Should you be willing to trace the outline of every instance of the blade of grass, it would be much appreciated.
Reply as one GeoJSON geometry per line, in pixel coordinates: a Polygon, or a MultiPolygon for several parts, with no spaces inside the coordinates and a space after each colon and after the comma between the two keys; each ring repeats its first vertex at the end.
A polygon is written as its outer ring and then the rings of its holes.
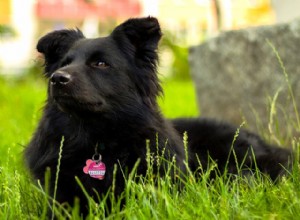
{"type": "Polygon", "coordinates": [[[269,46],[270,46],[274,53],[279,63],[283,73],[285,77],[285,79],[289,92],[290,95],[292,99],[292,102],[294,110],[296,116],[297,124],[297,128],[299,132],[300,130],[300,120],[298,112],[298,110],[294,94],[291,85],[288,74],[285,67],[283,62],[278,52],[275,47],[271,42],[269,39],[266,39],[267,42],[269,46]]]}
{"type": "Polygon", "coordinates": [[[60,145],[58,158],[58,162],[56,170],[56,175],[54,189],[53,199],[52,208],[52,214],[51,218],[52,220],[54,219],[54,215],[55,203],[57,191],[59,175],[61,162],[62,157],[63,145],[64,141],[64,137],[63,135],[60,143],[60,145]]]}

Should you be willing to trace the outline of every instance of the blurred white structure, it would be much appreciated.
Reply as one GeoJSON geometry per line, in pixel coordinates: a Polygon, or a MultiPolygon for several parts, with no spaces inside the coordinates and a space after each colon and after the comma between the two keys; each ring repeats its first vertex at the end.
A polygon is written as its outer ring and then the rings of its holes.
{"type": "MultiPolygon", "coordinates": [[[[8,38],[4,37],[0,38],[0,74],[4,74],[23,73],[25,69],[33,65],[36,57],[35,47],[37,38],[41,35],[41,30],[45,31],[48,27],[50,32],[57,24],[60,28],[65,26],[65,22],[64,17],[71,13],[74,16],[66,20],[70,21],[81,19],[79,24],[86,36],[91,37],[96,37],[100,26],[99,19],[104,21],[105,16],[111,18],[117,18],[118,14],[123,13],[124,15],[116,19],[119,23],[126,18],[143,15],[144,16],[152,15],[158,17],[165,32],[169,31],[175,36],[182,40],[178,43],[184,46],[188,46],[201,43],[205,38],[218,34],[218,27],[216,15],[216,8],[213,0],[124,0],[114,0],[107,1],[99,0],[89,1],[96,4],[95,13],[102,15],[99,17],[89,13],[82,13],[91,7],[82,7],[85,1],[69,0],[0,0],[0,8],[3,2],[10,5],[9,18],[7,25],[12,26],[17,35],[13,38],[8,38]],[[62,5],[69,5],[58,13],[57,9],[49,7],[59,2],[62,5]],[[72,6],[76,6],[78,2],[75,17],[71,12],[72,6]],[[45,17],[39,17],[42,13],[46,13],[45,17]],[[132,7],[126,8],[132,1],[132,7]],[[47,4],[42,7],[41,2],[47,4]],[[49,28],[51,21],[53,27],[49,28]],[[39,30],[39,36],[36,35],[39,30]],[[142,9],[140,12],[140,5],[142,9]]],[[[262,2],[273,11],[270,7],[271,1],[276,17],[276,22],[286,22],[300,16],[300,0],[218,0],[221,13],[220,26],[221,30],[235,29],[248,26],[254,22],[257,25],[262,24],[258,17],[253,12],[257,11],[257,5],[263,8],[262,2]],[[244,13],[248,7],[251,9],[244,13]],[[249,20],[249,13],[252,17],[249,20]]],[[[260,12],[261,15],[268,12],[260,12]]]]}
{"type": "Polygon", "coordinates": [[[12,38],[4,38],[0,39],[0,74],[20,74],[27,68],[32,65],[33,60],[32,56],[34,48],[35,48],[34,43],[36,20],[34,17],[34,4],[35,0],[11,0],[11,8],[13,8],[11,15],[11,25],[16,33],[16,36],[12,38]]]}
{"type": "Polygon", "coordinates": [[[300,0],[272,0],[272,5],[275,12],[276,18],[276,22],[281,23],[290,21],[298,17],[300,17],[300,0]]]}

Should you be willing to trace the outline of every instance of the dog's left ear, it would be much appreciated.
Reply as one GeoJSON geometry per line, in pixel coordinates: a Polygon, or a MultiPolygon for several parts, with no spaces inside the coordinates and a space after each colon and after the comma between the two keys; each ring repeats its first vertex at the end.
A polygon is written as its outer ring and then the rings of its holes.
{"type": "Polygon", "coordinates": [[[153,17],[147,17],[145,18],[138,18],[130,19],[126,21],[120,25],[116,27],[112,33],[112,35],[123,51],[129,53],[134,56],[134,58],[140,59],[146,62],[150,62],[152,65],[156,65],[158,59],[157,54],[157,50],[159,41],[162,35],[159,23],[157,19],[153,17]]]}
{"type": "Polygon", "coordinates": [[[136,68],[138,68],[137,74],[132,74],[133,79],[142,98],[144,103],[152,108],[157,107],[157,103],[156,98],[162,91],[157,74],[157,70],[158,58],[157,50],[159,41],[162,35],[159,23],[157,19],[153,17],[148,17],[144,18],[140,18],[130,19],[121,24],[115,28],[111,35],[122,51],[130,58],[135,62],[136,68]]]}

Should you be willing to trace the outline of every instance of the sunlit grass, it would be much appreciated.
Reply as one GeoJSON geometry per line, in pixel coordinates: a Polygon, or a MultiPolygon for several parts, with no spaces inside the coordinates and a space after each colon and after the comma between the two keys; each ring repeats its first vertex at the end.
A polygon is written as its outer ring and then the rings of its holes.
{"type": "MultiPolygon", "coordinates": [[[[198,180],[191,177],[184,181],[185,187],[180,191],[179,186],[168,178],[156,178],[149,172],[145,178],[132,174],[127,182],[123,196],[125,200],[125,207],[120,206],[120,200],[113,200],[113,208],[108,216],[105,201],[99,203],[91,202],[90,212],[97,216],[90,215],[90,219],[101,219],[105,217],[109,219],[297,219],[300,214],[300,177],[298,163],[297,161],[294,169],[288,177],[275,184],[265,177],[259,178],[255,177],[247,179],[239,177],[232,181],[225,177],[218,177],[212,181],[208,178],[210,173],[215,169],[213,162],[211,169],[203,173],[202,178],[198,180]]],[[[41,80],[27,80],[18,82],[14,80],[0,80],[0,176],[1,180],[0,193],[0,219],[46,219],[45,212],[48,208],[47,197],[40,187],[33,184],[29,178],[22,159],[22,153],[32,134],[40,117],[46,96],[46,84],[41,80]]],[[[182,82],[178,81],[166,80],[163,84],[165,91],[164,97],[159,100],[164,115],[171,118],[182,116],[197,116],[198,114],[193,83],[188,81],[182,82]]],[[[80,219],[78,212],[78,207],[71,209],[64,209],[56,205],[56,215],[62,218],[80,219]]],[[[299,149],[299,140],[294,139],[294,149],[299,149]]]]}
{"type": "Polygon", "coordinates": [[[192,81],[165,80],[164,82],[163,80],[164,95],[159,99],[159,103],[162,110],[165,116],[169,118],[184,117],[194,117],[199,115],[198,106],[197,106],[195,90],[194,85],[192,81]]]}

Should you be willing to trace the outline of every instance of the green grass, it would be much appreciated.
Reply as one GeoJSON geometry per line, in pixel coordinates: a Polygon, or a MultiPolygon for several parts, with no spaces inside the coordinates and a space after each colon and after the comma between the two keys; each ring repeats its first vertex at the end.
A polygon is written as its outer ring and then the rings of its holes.
{"type": "Polygon", "coordinates": [[[198,108],[196,100],[194,85],[191,81],[177,81],[167,80],[163,83],[164,91],[164,95],[159,99],[159,103],[161,108],[164,115],[171,118],[180,117],[184,116],[185,117],[191,117],[199,115],[198,108]]]}
{"type": "MultiPolygon", "coordinates": [[[[107,219],[298,219],[300,215],[300,175],[298,162],[291,174],[276,184],[272,183],[267,177],[239,178],[231,182],[227,177],[219,177],[212,181],[208,180],[208,174],[214,170],[213,163],[210,171],[204,172],[201,180],[195,180],[192,176],[186,181],[184,189],[179,193],[178,186],[171,182],[169,178],[154,178],[151,172],[145,177],[139,177],[132,175],[127,182],[125,191],[123,195],[126,201],[125,208],[121,209],[117,199],[107,219]]],[[[47,197],[39,187],[32,184],[22,161],[22,153],[34,130],[41,114],[46,92],[46,87],[42,80],[28,80],[24,81],[6,80],[0,80],[0,184],[0,219],[44,219],[47,208],[47,197]]],[[[165,115],[171,118],[181,116],[197,116],[198,112],[196,105],[194,89],[191,82],[166,81],[164,85],[165,95],[159,102],[165,115]]],[[[105,200],[98,205],[91,200],[91,213],[95,213],[97,217],[91,217],[91,219],[103,218],[105,211],[105,200]]],[[[77,207],[66,213],[61,207],[57,206],[56,213],[58,217],[65,218],[79,219],[77,207]]],[[[299,150],[299,140],[294,138],[294,148],[299,150]]]]}

